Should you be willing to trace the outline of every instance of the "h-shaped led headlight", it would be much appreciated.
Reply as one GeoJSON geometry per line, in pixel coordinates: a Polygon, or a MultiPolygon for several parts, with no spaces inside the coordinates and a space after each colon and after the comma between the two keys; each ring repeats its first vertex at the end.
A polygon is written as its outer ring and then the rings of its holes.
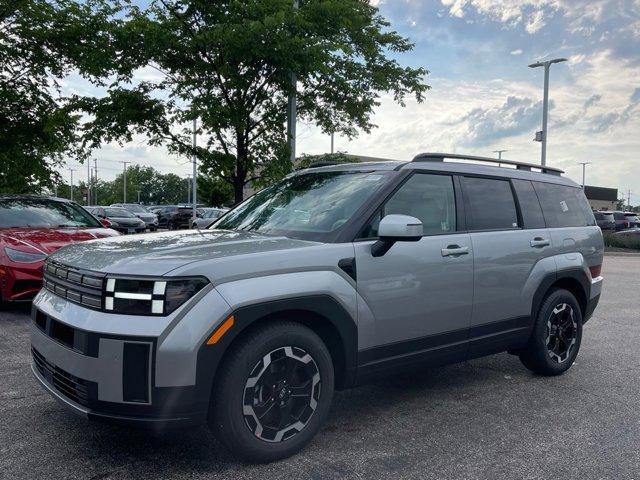
{"type": "Polygon", "coordinates": [[[107,277],[106,282],[104,302],[104,310],[108,312],[135,315],[167,315],[173,312],[190,298],[207,285],[208,281],[202,277],[178,278],[174,279],[166,278],[148,279],[116,278],[107,277]]]}

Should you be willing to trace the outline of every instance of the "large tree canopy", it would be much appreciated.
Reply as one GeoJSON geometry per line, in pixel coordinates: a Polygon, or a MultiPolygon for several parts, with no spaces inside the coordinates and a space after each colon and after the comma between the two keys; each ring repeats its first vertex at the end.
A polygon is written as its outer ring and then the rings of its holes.
{"type": "Polygon", "coordinates": [[[58,81],[76,67],[82,68],[86,75],[101,74],[105,71],[103,59],[92,52],[106,49],[111,43],[107,34],[114,15],[120,8],[95,1],[77,3],[71,0],[0,0],[0,192],[20,192],[37,191],[46,186],[50,186],[55,175],[53,167],[69,154],[80,159],[84,152],[77,128],[79,117],[74,111],[74,107],[61,96],[58,81]]]}
{"type": "Polygon", "coordinates": [[[409,94],[421,102],[428,87],[423,82],[425,69],[401,67],[389,54],[411,50],[413,44],[393,31],[368,0],[299,0],[297,9],[291,0],[156,0],[146,9],[130,8],[126,17],[113,22],[109,28],[110,44],[101,52],[106,58],[103,75],[116,73],[105,97],[100,99],[75,99],[91,116],[83,132],[94,147],[105,141],[129,141],[137,132],[148,135],[152,143],[166,145],[170,152],[181,155],[195,155],[210,173],[218,176],[233,187],[236,201],[241,200],[244,185],[265,176],[280,176],[289,169],[285,121],[287,97],[292,90],[290,71],[297,75],[297,104],[299,119],[319,125],[325,132],[336,132],[350,137],[373,128],[372,115],[382,92],[390,92],[401,105],[409,94]],[[199,146],[194,149],[190,143],[191,123],[195,118],[198,123],[199,146]],[[144,66],[149,70],[145,81],[132,83],[133,73],[144,66]]]}

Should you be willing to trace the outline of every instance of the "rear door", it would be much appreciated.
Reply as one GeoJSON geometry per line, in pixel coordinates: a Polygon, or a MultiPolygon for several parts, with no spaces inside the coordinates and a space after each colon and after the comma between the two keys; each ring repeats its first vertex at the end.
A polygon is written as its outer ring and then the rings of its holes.
{"type": "Polygon", "coordinates": [[[535,266],[548,255],[551,241],[546,227],[539,202],[531,182],[501,178],[469,177],[462,178],[469,231],[474,252],[474,300],[471,323],[469,357],[479,356],[507,349],[527,340],[531,323],[531,300],[535,283],[532,275],[543,275],[555,268],[550,260],[549,265],[535,266]],[[521,199],[518,204],[516,191],[521,199]]]}
{"type": "Polygon", "coordinates": [[[375,324],[367,347],[358,354],[361,371],[408,363],[422,363],[437,364],[466,358],[468,330],[471,314],[473,286],[473,251],[469,236],[464,230],[464,218],[461,201],[454,188],[454,178],[450,175],[423,173],[413,173],[387,200],[363,232],[360,241],[354,242],[357,270],[357,288],[360,298],[373,315],[375,324]],[[397,241],[381,258],[371,256],[371,246],[376,240],[378,223],[386,214],[403,214],[415,217],[422,221],[425,236],[418,242],[397,241]]]}

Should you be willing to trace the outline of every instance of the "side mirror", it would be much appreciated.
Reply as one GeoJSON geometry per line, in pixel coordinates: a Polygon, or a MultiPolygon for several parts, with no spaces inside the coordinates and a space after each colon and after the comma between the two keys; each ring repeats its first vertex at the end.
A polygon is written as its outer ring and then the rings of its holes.
{"type": "Polygon", "coordinates": [[[411,216],[395,214],[391,214],[384,217],[379,223],[378,232],[379,240],[372,245],[371,253],[373,257],[379,257],[384,255],[396,241],[419,241],[423,235],[423,226],[420,220],[411,216]]]}

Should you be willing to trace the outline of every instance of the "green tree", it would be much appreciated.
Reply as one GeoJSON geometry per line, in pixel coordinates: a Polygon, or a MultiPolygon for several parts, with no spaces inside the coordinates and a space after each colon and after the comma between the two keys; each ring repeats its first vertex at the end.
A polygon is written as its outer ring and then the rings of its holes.
{"type": "Polygon", "coordinates": [[[66,155],[82,160],[86,152],[77,133],[77,127],[80,118],[71,102],[61,96],[58,81],[76,67],[81,68],[85,75],[103,74],[108,67],[108,60],[95,53],[102,51],[110,42],[108,33],[112,18],[120,7],[94,0],[79,3],[69,0],[1,0],[0,5],[0,192],[37,192],[59,180],[54,167],[61,164],[66,155]]]}
{"type": "Polygon", "coordinates": [[[244,184],[266,177],[280,177],[289,170],[285,116],[288,94],[292,91],[290,72],[296,72],[298,119],[319,125],[325,132],[336,132],[351,138],[361,131],[369,132],[373,128],[372,115],[382,92],[390,92],[400,105],[411,95],[421,102],[428,87],[422,82],[427,70],[402,66],[388,54],[410,51],[414,45],[391,29],[390,25],[367,0],[299,0],[299,8],[294,9],[292,0],[158,0],[145,9],[130,8],[125,19],[117,19],[109,28],[114,41],[102,54],[110,61],[117,62],[117,74],[106,97],[97,100],[77,99],[92,118],[85,126],[86,138],[94,147],[105,141],[129,141],[135,133],[147,133],[152,144],[165,144],[172,154],[195,155],[215,177],[227,182],[233,189],[235,201],[241,201],[244,184]],[[161,74],[161,79],[130,84],[135,68],[150,66],[161,74]],[[191,145],[191,121],[198,120],[199,148],[191,145]]]}

